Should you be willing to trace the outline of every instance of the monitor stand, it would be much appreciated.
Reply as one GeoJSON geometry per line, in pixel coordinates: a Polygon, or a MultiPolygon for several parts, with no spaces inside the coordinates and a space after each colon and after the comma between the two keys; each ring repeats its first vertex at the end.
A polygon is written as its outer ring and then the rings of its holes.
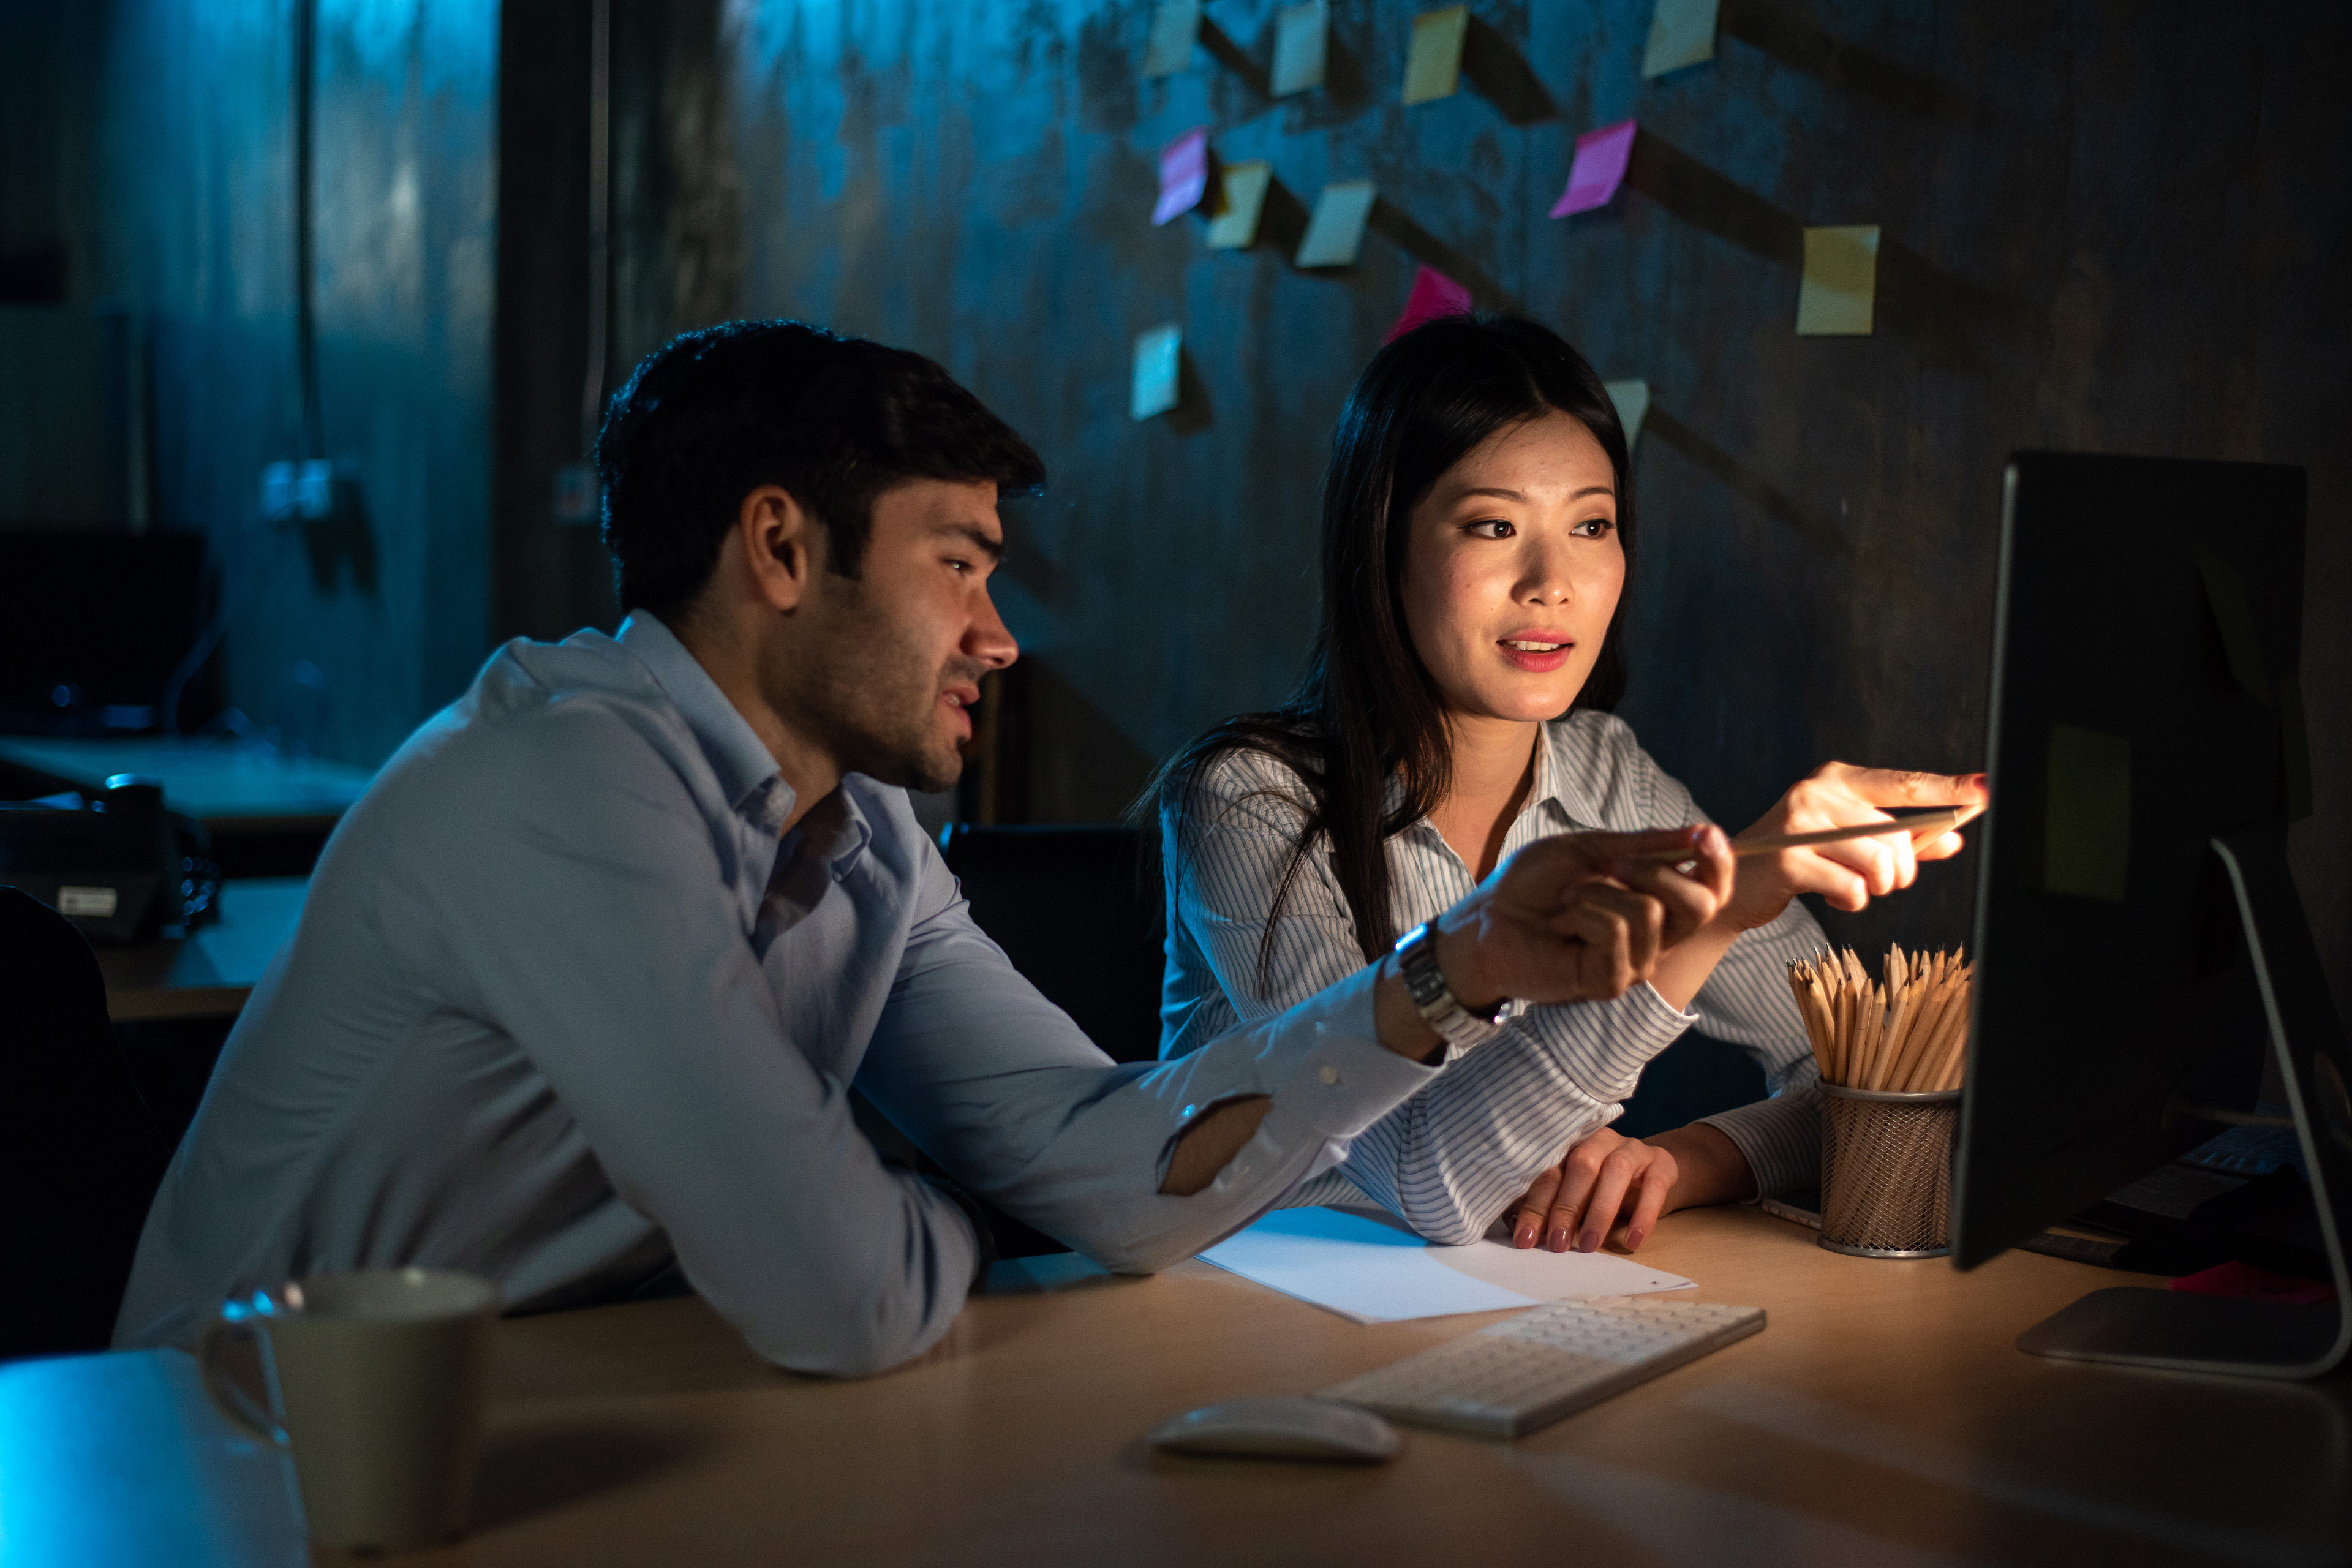
{"type": "Polygon", "coordinates": [[[2352,1348],[2352,1268],[2347,1268],[2347,1241],[2352,1222],[2352,1070],[2304,912],[2287,869],[2283,833],[2248,832],[2210,840],[2233,889],[2272,1042],[2287,1093],[2337,1295],[2334,1302],[2308,1307],[2140,1288],[2106,1289],[2088,1295],[2022,1333],[2015,1342],[2021,1351],[2057,1359],[2283,1379],[2311,1379],[2336,1369],[2352,1348]]]}

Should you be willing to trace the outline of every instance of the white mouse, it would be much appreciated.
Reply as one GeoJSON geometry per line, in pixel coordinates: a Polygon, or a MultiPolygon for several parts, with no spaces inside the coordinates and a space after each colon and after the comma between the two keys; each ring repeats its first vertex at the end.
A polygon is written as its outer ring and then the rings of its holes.
{"type": "Polygon", "coordinates": [[[1401,1437],[1388,1423],[1370,1412],[1335,1402],[1304,1397],[1260,1397],[1213,1405],[1174,1416],[1151,1433],[1150,1440],[1156,1447],[1179,1452],[1295,1458],[1379,1461],[1393,1456],[1401,1447],[1401,1437]]]}

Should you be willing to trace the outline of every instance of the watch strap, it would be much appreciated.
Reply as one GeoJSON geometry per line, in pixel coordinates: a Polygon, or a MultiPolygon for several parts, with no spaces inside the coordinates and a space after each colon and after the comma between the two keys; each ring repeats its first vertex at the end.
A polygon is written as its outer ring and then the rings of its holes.
{"type": "Polygon", "coordinates": [[[1432,927],[1425,921],[1406,933],[1395,945],[1402,978],[1424,1022],[1450,1046],[1465,1050],[1491,1038],[1517,1010],[1509,997],[1500,1000],[1489,1014],[1470,1011],[1453,993],[1437,963],[1432,927]]]}

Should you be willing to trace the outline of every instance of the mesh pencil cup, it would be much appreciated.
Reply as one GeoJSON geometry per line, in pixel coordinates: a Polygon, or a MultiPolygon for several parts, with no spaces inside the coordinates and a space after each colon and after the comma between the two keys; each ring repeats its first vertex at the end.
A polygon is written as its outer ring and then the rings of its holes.
{"type": "Polygon", "coordinates": [[[1961,1091],[1894,1092],[1862,1090],[1824,1083],[1822,1152],[1822,1224],[1818,1242],[1822,1247],[1854,1256],[1899,1258],[1939,1257],[1948,1253],[1952,1139],[1961,1091]]]}

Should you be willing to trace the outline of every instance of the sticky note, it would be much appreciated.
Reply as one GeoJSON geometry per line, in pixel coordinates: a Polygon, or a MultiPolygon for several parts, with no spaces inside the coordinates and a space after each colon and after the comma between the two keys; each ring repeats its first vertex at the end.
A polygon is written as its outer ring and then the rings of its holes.
{"type": "Polygon", "coordinates": [[[1189,68],[1200,25],[1200,0],[1161,0],[1155,12],[1148,51],[1141,73],[1146,80],[1174,75],[1189,68]]]}
{"type": "Polygon", "coordinates": [[[1179,400],[1181,333],[1180,325],[1165,324],[1142,332],[1135,339],[1130,404],[1131,419],[1140,421],[1175,408],[1179,400]]]}
{"type": "Polygon", "coordinates": [[[1358,181],[1334,184],[1324,186],[1293,262],[1300,268],[1344,267],[1355,264],[1367,222],[1377,197],[1373,182],[1358,181]]]}
{"type": "Polygon", "coordinates": [[[1796,328],[1798,335],[1870,335],[1873,331],[1875,268],[1880,232],[1876,226],[1806,228],[1803,234],[1804,262],[1796,328]]]}
{"type": "Polygon", "coordinates": [[[1326,80],[1328,26],[1328,0],[1308,0],[1304,4],[1287,7],[1277,13],[1270,85],[1271,95],[1279,98],[1320,87],[1326,80]]]}
{"type": "Polygon", "coordinates": [[[2273,694],[2243,581],[2233,563],[2204,545],[2195,548],[2195,559],[2210,611],[2213,617],[2231,675],[2241,687],[2267,706],[2273,701],[2273,694]]]}
{"type": "Polygon", "coordinates": [[[1647,79],[1681,68],[1713,59],[1719,0],[1656,0],[1642,68],[1642,76],[1647,79]]]}
{"type": "Polygon", "coordinates": [[[1626,447],[1630,455],[1637,440],[1650,403],[1650,390],[1645,380],[1633,379],[1605,382],[1604,388],[1619,416],[1626,447]]]}
{"type": "Polygon", "coordinates": [[[2051,892],[2122,901],[2126,896],[2130,843],[2130,743],[2127,738],[2058,722],[2051,726],[2047,753],[2044,886],[2051,892]]]}
{"type": "Polygon", "coordinates": [[[1156,227],[1199,205],[1208,188],[1210,157],[1205,127],[1195,127],[1165,146],[1159,158],[1160,189],[1151,221],[1156,227]]]}
{"type": "Polygon", "coordinates": [[[1220,166],[1221,210],[1208,226],[1205,242],[1209,248],[1247,248],[1254,245],[1272,179],[1271,163],[1264,160],[1251,160],[1220,166]]]}
{"type": "Polygon", "coordinates": [[[1567,187],[1548,216],[1556,219],[1602,206],[1613,198],[1626,174],[1637,132],[1636,121],[1628,120],[1582,134],[1577,139],[1567,187]]]}
{"type": "Polygon", "coordinates": [[[1382,341],[1388,342],[1428,321],[1469,313],[1475,308],[1468,289],[1435,269],[1423,265],[1417,269],[1404,310],[1382,341]]]}
{"type": "Polygon", "coordinates": [[[1414,18],[1402,98],[1402,104],[1412,105],[1452,96],[1456,91],[1469,22],[1468,6],[1458,5],[1420,15],[1414,18]]]}

